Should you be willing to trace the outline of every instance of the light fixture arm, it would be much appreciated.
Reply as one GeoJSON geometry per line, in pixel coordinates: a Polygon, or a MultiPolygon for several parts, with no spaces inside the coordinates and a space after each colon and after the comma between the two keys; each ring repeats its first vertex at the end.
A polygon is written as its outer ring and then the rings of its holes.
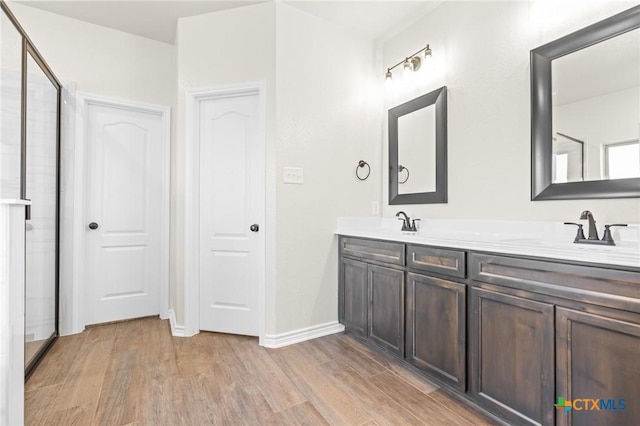
{"type": "Polygon", "coordinates": [[[397,67],[405,63],[410,61],[419,54],[424,51],[425,53],[426,54],[431,55],[431,51],[429,43],[428,45],[427,43],[426,47],[422,48],[414,53],[406,57],[405,58],[394,65],[388,68],[387,69],[387,77],[391,71],[397,67]]]}

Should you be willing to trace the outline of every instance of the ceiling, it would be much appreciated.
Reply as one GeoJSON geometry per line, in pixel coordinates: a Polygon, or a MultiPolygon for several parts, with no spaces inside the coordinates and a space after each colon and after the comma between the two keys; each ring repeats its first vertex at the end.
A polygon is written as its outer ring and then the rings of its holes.
{"type": "MultiPolygon", "coordinates": [[[[247,6],[270,0],[245,1],[241,0],[130,0],[126,1],[118,0],[18,0],[19,3],[69,17],[163,42],[174,44],[178,18],[247,6]]],[[[306,12],[347,28],[371,39],[385,39],[406,27],[441,3],[443,0],[424,0],[332,1],[282,0],[281,1],[306,12]]]]}

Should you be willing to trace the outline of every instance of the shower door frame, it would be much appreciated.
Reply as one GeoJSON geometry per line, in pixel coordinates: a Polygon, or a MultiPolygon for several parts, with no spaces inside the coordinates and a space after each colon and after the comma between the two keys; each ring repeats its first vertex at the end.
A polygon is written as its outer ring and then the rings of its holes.
{"type": "MultiPolygon", "coordinates": [[[[60,263],[60,197],[61,115],[62,85],[6,4],[4,0],[0,0],[0,10],[5,14],[22,37],[21,96],[21,160],[20,189],[20,198],[26,201],[27,163],[27,100],[27,61],[29,54],[55,88],[57,93],[56,107],[56,196],[55,219],[55,267],[54,288],[55,307],[54,332],[36,353],[32,359],[25,367],[25,381],[29,377],[59,335],[59,285],[60,263]]],[[[30,206],[27,206],[27,219],[30,215],[30,206]]],[[[24,300],[26,313],[26,296],[24,300]]],[[[26,289],[26,279],[24,285],[26,289]]]]}
{"type": "MultiPolygon", "coordinates": [[[[29,118],[26,113],[27,105],[26,63],[28,54],[56,89],[56,169],[55,173],[56,177],[55,235],[55,257],[54,300],[55,309],[54,322],[54,330],[52,334],[47,340],[37,351],[29,363],[25,365],[25,377],[28,378],[40,362],[59,334],[59,285],[60,263],[60,162],[61,154],[60,150],[61,134],[61,97],[62,87],[55,76],[29,40],[23,37],[23,77],[22,104],[23,112],[21,117],[23,129],[23,148],[22,157],[23,165],[22,170],[21,195],[24,200],[26,196],[26,184],[27,180],[26,153],[28,149],[26,137],[26,129],[29,118]]],[[[25,314],[26,312],[26,296],[25,298],[25,314]]]]}

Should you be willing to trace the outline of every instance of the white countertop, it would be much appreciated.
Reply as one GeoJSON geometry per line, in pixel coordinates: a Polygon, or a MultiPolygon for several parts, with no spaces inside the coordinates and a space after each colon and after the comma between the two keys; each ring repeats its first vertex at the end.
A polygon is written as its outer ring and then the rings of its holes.
{"type": "MultiPolygon", "coordinates": [[[[617,246],[605,246],[573,243],[577,227],[564,225],[560,222],[453,220],[431,219],[421,218],[418,232],[401,232],[401,222],[396,218],[356,217],[354,218],[338,218],[335,234],[349,236],[453,248],[563,260],[633,267],[640,268],[640,225],[631,223],[628,227],[610,228],[617,246]]],[[[604,224],[597,224],[599,236],[604,232],[604,224]]],[[[585,221],[585,235],[589,231],[585,221]]]]}

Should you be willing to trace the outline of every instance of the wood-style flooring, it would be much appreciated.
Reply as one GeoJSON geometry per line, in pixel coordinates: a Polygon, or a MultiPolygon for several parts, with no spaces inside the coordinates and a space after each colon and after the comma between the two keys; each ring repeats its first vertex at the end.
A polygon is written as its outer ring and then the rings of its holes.
{"type": "Polygon", "coordinates": [[[91,327],[81,334],[59,338],[25,385],[25,424],[30,425],[241,425],[403,425],[480,425],[495,424],[492,420],[452,398],[425,379],[405,368],[392,358],[372,350],[349,335],[341,334],[324,337],[279,349],[268,349],[258,346],[256,338],[204,332],[190,338],[171,337],[168,322],[153,317],[138,320],[91,327]]]}

